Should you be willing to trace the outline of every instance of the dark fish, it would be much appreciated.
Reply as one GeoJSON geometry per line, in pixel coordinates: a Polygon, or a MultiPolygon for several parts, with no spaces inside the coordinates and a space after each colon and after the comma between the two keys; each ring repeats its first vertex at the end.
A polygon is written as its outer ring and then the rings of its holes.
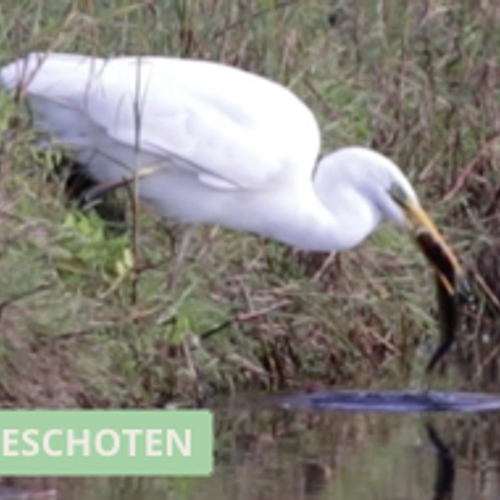
{"type": "Polygon", "coordinates": [[[445,355],[449,351],[455,340],[459,317],[459,306],[457,296],[449,292],[443,281],[442,277],[436,273],[436,291],[439,315],[440,335],[440,342],[431,357],[426,367],[426,373],[430,374],[438,363],[445,355]]]}
{"type": "Polygon", "coordinates": [[[455,281],[455,273],[453,264],[449,255],[444,251],[443,247],[429,231],[420,229],[414,236],[417,243],[422,252],[428,260],[448,282],[448,288],[454,288],[452,286],[455,281]]]}
{"type": "Polygon", "coordinates": [[[469,305],[474,302],[474,295],[464,272],[457,273],[457,267],[452,260],[453,258],[436,239],[433,234],[421,229],[414,234],[416,242],[427,259],[436,269],[436,291],[439,315],[440,335],[440,342],[427,364],[426,373],[431,373],[437,364],[449,350],[455,341],[459,318],[459,313],[462,306],[469,305]]]}

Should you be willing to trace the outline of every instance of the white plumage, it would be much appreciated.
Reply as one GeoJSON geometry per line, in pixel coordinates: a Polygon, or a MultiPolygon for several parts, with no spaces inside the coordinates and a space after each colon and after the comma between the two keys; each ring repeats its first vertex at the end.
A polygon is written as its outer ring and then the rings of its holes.
{"type": "Polygon", "coordinates": [[[320,149],[320,132],[312,112],[297,96],[281,85],[256,75],[213,62],[155,57],[126,57],[107,59],[68,54],[38,54],[34,53],[1,68],[0,76],[2,85],[27,97],[34,114],[35,126],[48,132],[53,139],[71,149],[77,161],[87,167],[94,178],[101,182],[115,181],[145,167],[153,167],[154,171],[138,180],[140,197],[161,216],[194,223],[208,223],[260,234],[305,250],[328,251],[349,249],[361,243],[385,217],[402,226],[410,223],[425,226],[439,239],[437,231],[421,209],[416,195],[408,180],[394,163],[377,152],[361,147],[344,148],[329,155],[316,164],[320,149]]]}

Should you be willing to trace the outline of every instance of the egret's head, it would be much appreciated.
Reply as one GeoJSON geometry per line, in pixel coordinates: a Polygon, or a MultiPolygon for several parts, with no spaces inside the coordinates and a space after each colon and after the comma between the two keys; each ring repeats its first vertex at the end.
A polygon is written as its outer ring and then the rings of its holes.
{"type": "Polygon", "coordinates": [[[357,147],[344,148],[340,154],[344,156],[342,174],[346,183],[350,183],[368,200],[376,206],[381,216],[391,221],[409,232],[430,263],[434,266],[443,285],[450,294],[456,294],[461,298],[469,295],[469,289],[463,268],[427,213],[422,208],[417,195],[410,182],[397,165],[388,158],[377,152],[369,149],[357,147]]]}
{"type": "MultiPolygon", "coordinates": [[[[345,233],[357,233],[358,241],[375,229],[381,219],[386,218],[409,232],[428,260],[436,268],[440,280],[449,293],[464,297],[469,294],[465,273],[456,257],[444,240],[431,219],[422,208],[417,195],[410,182],[397,165],[385,156],[371,149],[357,146],[349,146],[336,151],[323,159],[316,172],[315,183],[317,193],[321,201],[346,227],[341,227],[345,233]]],[[[352,237],[350,243],[357,240],[352,237]]]]}
{"type": "Polygon", "coordinates": [[[469,299],[469,289],[463,268],[427,213],[423,210],[417,195],[410,182],[397,165],[388,158],[378,152],[364,148],[344,148],[345,163],[344,176],[360,192],[375,205],[382,216],[408,231],[428,260],[437,270],[439,278],[448,292],[469,299]]]}

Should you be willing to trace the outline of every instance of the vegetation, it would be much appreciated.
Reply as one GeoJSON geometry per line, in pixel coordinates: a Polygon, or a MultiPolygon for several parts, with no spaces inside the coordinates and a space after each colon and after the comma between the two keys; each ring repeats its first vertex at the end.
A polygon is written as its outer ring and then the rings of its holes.
{"type": "MultiPolygon", "coordinates": [[[[418,375],[437,339],[432,273],[407,237],[386,226],[357,250],[340,255],[305,254],[253,236],[210,227],[195,228],[185,253],[178,248],[186,229],[157,219],[144,206],[134,207],[124,190],[113,201],[126,210],[126,224],[116,228],[92,210],[82,210],[66,198],[57,155],[36,151],[27,111],[2,92],[0,96],[0,302],[0,401],[2,406],[29,407],[148,407],[178,401],[189,403],[212,395],[248,389],[272,389],[302,385],[307,382],[366,385],[374,380],[405,387],[418,375]]],[[[3,0],[0,5],[0,52],[3,63],[30,50],[79,52],[99,55],[156,54],[217,60],[261,74],[288,85],[312,107],[322,127],[325,152],[345,144],[368,144],[393,158],[414,182],[422,199],[466,264],[473,267],[475,256],[484,245],[493,246],[498,238],[499,158],[497,140],[500,129],[499,6],[494,2],[440,0],[433,2],[350,0],[250,0],[242,3],[229,0],[112,0],[105,2],[94,0],[3,0]]],[[[469,333],[477,333],[484,316],[469,322],[469,333]]],[[[462,337],[462,350],[469,350],[462,337]]]]}

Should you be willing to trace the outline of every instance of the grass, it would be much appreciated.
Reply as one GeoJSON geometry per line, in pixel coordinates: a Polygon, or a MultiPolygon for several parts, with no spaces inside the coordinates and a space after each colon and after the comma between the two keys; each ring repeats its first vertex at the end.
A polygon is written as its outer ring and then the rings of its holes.
{"type": "MultiPolygon", "coordinates": [[[[309,382],[368,385],[374,379],[405,387],[420,369],[438,335],[431,272],[405,236],[386,226],[357,250],[341,255],[305,254],[253,236],[208,227],[196,228],[183,264],[175,265],[176,250],[186,229],[158,220],[142,206],[137,213],[137,249],[131,234],[132,210],[125,192],[116,201],[127,208],[127,231],[114,231],[92,211],[82,211],[65,200],[61,180],[53,177],[57,158],[36,152],[26,110],[0,95],[0,128],[3,138],[0,150],[0,402],[5,406],[67,406],[148,407],[179,401],[188,403],[215,394],[254,389],[293,387],[309,382]]],[[[498,145],[500,106],[499,32],[495,28],[500,9],[492,3],[438,1],[422,5],[406,0],[348,2],[252,0],[248,2],[168,0],[154,2],[94,1],[4,0],[0,7],[0,60],[6,62],[29,50],[54,50],[103,55],[160,54],[216,60],[262,74],[289,86],[312,107],[322,127],[325,152],[345,144],[365,144],[379,149],[401,165],[452,244],[472,268],[480,245],[494,246],[498,239],[498,145]]],[[[465,353],[476,337],[461,344],[465,353]]]]}

